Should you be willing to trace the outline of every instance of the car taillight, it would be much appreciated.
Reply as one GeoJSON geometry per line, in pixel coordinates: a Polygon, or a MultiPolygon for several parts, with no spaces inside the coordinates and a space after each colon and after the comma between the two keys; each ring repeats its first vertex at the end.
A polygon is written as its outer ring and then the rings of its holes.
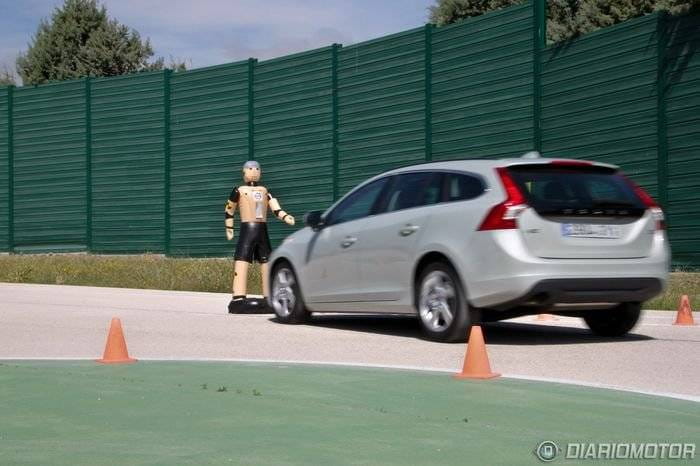
{"type": "Polygon", "coordinates": [[[623,176],[640,200],[651,213],[656,225],[656,230],[666,230],[665,216],[663,211],[653,198],[640,186],[630,179],[623,176]]]}
{"type": "Polygon", "coordinates": [[[528,207],[525,198],[505,167],[500,167],[496,169],[507,196],[506,200],[494,206],[485,217],[478,229],[480,231],[488,230],[511,229],[517,228],[516,218],[528,207]]]}

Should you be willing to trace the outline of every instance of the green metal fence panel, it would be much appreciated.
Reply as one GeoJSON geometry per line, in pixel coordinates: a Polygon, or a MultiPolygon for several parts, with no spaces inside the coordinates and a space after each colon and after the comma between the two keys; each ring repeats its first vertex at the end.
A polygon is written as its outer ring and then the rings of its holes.
{"type": "Polygon", "coordinates": [[[338,52],[338,81],[337,85],[339,189],[341,195],[364,179],[395,167],[425,161],[425,28],[418,28],[401,33],[345,47],[338,52]]]}
{"type": "Polygon", "coordinates": [[[14,250],[21,252],[84,250],[86,246],[86,217],[85,88],[83,80],[79,80],[36,87],[22,87],[14,90],[13,105],[13,159],[14,171],[13,196],[14,250]]]}
{"type": "Polygon", "coordinates": [[[668,192],[667,212],[670,238],[675,264],[700,266],[700,33],[700,16],[669,18],[666,25],[667,45],[664,63],[666,87],[666,110],[668,165],[668,192]]]}
{"type": "Polygon", "coordinates": [[[543,151],[545,156],[582,158],[618,164],[653,194],[657,195],[657,52],[656,15],[649,15],[598,31],[547,49],[542,56],[542,113],[543,151]]]}
{"type": "Polygon", "coordinates": [[[175,73],[171,76],[170,95],[170,224],[171,233],[170,253],[174,255],[207,256],[231,253],[235,242],[226,242],[223,218],[223,206],[233,186],[241,184],[241,167],[248,157],[248,62],[227,65],[175,73]]]}
{"type": "MultiPolygon", "coordinates": [[[[240,184],[240,167],[246,159],[259,160],[263,169],[263,182],[300,224],[305,211],[323,209],[362,180],[399,165],[459,158],[517,156],[540,145],[545,156],[593,159],[618,164],[658,198],[666,209],[675,265],[700,265],[700,116],[700,16],[673,17],[655,13],[542,49],[541,12],[532,1],[444,27],[428,26],[345,47],[333,46],[260,62],[250,61],[176,73],[166,71],[17,88],[0,88],[0,251],[89,250],[100,253],[162,252],[174,255],[217,256],[230,254],[236,242],[225,242],[222,209],[231,187],[240,184]]],[[[271,238],[274,245],[295,229],[270,219],[271,238]]]]}
{"type": "Polygon", "coordinates": [[[484,158],[516,156],[533,149],[533,77],[534,21],[532,4],[528,3],[467,20],[453,25],[437,28],[432,33],[432,97],[432,159],[437,160],[464,158],[484,158]]]}
{"type": "Polygon", "coordinates": [[[9,210],[9,178],[10,174],[9,163],[9,122],[9,97],[10,89],[7,87],[0,87],[0,251],[7,251],[9,248],[9,241],[10,237],[9,226],[10,215],[9,210]]]}
{"type": "MultiPolygon", "coordinates": [[[[260,162],[263,173],[263,183],[280,202],[284,210],[296,217],[298,229],[301,225],[304,212],[326,208],[331,204],[333,195],[333,160],[332,153],[333,139],[332,74],[332,46],[257,63],[254,69],[254,159],[260,162]]],[[[295,229],[275,219],[268,221],[272,243],[276,244],[295,229]]]]}
{"type": "Polygon", "coordinates": [[[164,97],[164,73],[156,72],[109,78],[93,79],[91,89],[92,183],[93,201],[92,205],[93,251],[102,253],[163,252],[165,235],[164,97]]]}

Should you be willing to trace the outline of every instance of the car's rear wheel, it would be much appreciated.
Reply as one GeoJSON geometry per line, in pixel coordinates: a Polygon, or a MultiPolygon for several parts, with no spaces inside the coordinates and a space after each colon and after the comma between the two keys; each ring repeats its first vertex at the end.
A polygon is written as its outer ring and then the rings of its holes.
{"type": "Polygon", "coordinates": [[[274,266],[272,274],[272,282],[270,300],[273,309],[277,317],[280,322],[292,324],[307,322],[310,318],[310,314],[305,307],[297,278],[291,266],[286,262],[282,262],[274,266]]]}
{"type": "Polygon", "coordinates": [[[421,271],[416,284],[416,306],[422,328],[425,335],[432,340],[448,342],[465,340],[467,336],[467,329],[471,323],[469,310],[465,294],[455,271],[449,264],[442,262],[436,262],[429,265],[421,271]]]}
{"type": "Polygon", "coordinates": [[[605,310],[591,311],[584,315],[584,320],[592,332],[599,336],[614,337],[623,336],[633,329],[640,317],[641,313],[641,303],[622,303],[612,309],[605,310]]]}

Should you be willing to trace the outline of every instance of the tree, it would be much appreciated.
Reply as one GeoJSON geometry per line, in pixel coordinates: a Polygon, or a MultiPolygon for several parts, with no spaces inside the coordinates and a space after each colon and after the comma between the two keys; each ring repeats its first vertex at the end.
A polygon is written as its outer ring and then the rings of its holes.
{"type": "Polygon", "coordinates": [[[526,0],[437,0],[436,4],[429,7],[430,22],[440,26],[453,23],[468,17],[478,16],[484,13],[505,8],[517,4],[522,3],[526,0]]]}
{"type": "Polygon", "coordinates": [[[0,86],[4,86],[15,85],[16,83],[14,75],[5,67],[3,67],[0,71],[0,86]]]}
{"type": "MultiPolygon", "coordinates": [[[[666,10],[673,14],[682,14],[694,11],[700,11],[700,0],[547,0],[547,37],[550,42],[557,42],[577,37],[583,34],[659,10],[666,10]]],[[[430,21],[438,25],[450,24],[465,18],[479,15],[523,2],[525,0],[437,0],[436,4],[430,7],[430,21]]]]}
{"type": "MultiPolygon", "coordinates": [[[[100,5],[97,0],[66,0],[63,5],[55,9],[50,21],[42,20],[26,52],[17,58],[17,71],[25,84],[33,85],[58,80],[73,79],[88,76],[112,76],[142,71],[160,70],[164,68],[164,58],[152,59],[154,53],[149,40],[142,41],[138,32],[108,17],[106,8],[100,5]]],[[[184,63],[172,63],[172,67],[179,70],[185,68],[184,63]]]]}

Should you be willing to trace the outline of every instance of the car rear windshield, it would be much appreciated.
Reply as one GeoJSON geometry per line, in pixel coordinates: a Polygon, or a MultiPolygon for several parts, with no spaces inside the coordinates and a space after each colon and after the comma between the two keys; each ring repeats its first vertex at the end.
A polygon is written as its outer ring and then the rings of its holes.
{"type": "Polygon", "coordinates": [[[588,166],[563,167],[543,165],[510,166],[508,170],[531,206],[541,215],[590,216],[621,216],[640,217],[646,208],[625,178],[616,171],[604,167],[588,166]]]}

